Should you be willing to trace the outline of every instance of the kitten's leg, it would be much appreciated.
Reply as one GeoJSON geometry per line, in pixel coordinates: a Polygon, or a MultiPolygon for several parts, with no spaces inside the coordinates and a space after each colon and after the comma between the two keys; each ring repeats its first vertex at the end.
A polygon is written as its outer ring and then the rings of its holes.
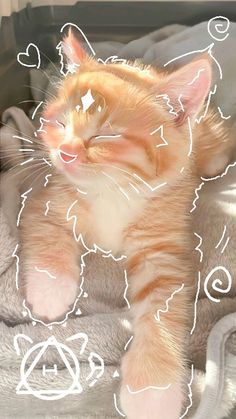
{"type": "Polygon", "coordinates": [[[130,276],[128,281],[131,288],[131,294],[130,298],[134,321],[133,327],[134,337],[127,352],[122,361],[122,375],[121,406],[129,419],[179,419],[183,402],[182,386],[185,374],[184,359],[184,341],[187,328],[189,312],[193,311],[189,308],[190,290],[188,286],[189,276],[183,267],[174,260],[173,255],[165,255],[166,265],[162,266],[162,258],[156,260],[155,265],[146,258],[145,263],[141,264],[139,255],[135,255],[130,261],[130,266],[136,263],[136,269],[131,268],[130,276]],[[157,311],[162,308],[165,312],[157,311]],[[180,265],[179,270],[175,266],[180,265]]]}
{"type": "Polygon", "coordinates": [[[31,310],[34,317],[48,321],[64,318],[65,314],[70,310],[78,294],[80,273],[79,264],[79,252],[78,245],[71,234],[60,226],[42,220],[35,226],[31,224],[29,228],[24,224],[24,236],[22,242],[20,257],[20,275],[22,282],[23,291],[27,305],[31,310]]]}

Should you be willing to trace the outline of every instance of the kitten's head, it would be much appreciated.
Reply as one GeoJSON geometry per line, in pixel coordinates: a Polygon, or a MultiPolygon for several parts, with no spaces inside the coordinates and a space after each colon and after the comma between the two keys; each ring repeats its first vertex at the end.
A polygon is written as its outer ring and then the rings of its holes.
{"type": "Polygon", "coordinates": [[[135,178],[136,187],[140,178],[150,183],[176,176],[176,169],[183,167],[190,154],[191,140],[189,133],[189,124],[193,122],[197,114],[201,109],[210,87],[211,79],[211,68],[207,57],[198,59],[171,73],[159,72],[150,67],[144,67],[136,63],[122,64],[118,62],[102,63],[88,56],[70,31],[63,44],[69,63],[77,63],[76,73],[67,76],[58,90],[56,99],[49,103],[43,115],[46,120],[45,131],[42,136],[49,149],[51,158],[55,166],[69,178],[72,183],[82,188],[98,191],[107,184],[113,182],[113,186],[117,185],[128,186],[135,178]]]}

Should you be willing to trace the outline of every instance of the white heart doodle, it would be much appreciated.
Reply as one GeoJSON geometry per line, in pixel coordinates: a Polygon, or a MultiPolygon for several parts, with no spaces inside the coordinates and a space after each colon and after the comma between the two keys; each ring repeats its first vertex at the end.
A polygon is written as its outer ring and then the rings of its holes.
{"type": "Polygon", "coordinates": [[[33,43],[29,43],[26,49],[26,52],[21,52],[17,54],[17,61],[22,65],[26,67],[36,67],[37,69],[39,68],[41,64],[41,60],[40,53],[38,47],[33,43]],[[31,55],[35,55],[35,51],[36,52],[37,58],[37,62],[33,64],[28,64],[23,61],[24,57],[30,57],[31,55]],[[28,52],[31,48],[32,52],[28,52]]]}

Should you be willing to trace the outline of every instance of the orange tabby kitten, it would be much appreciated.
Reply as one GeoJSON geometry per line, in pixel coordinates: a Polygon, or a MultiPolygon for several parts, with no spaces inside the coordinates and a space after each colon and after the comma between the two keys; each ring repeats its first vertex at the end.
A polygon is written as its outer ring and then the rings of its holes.
{"type": "Polygon", "coordinates": [[[34,315],[41,319],[52,321],[63,317],[78,296],[80,266],[79,255],[79,246],[72,233],[72,223],[67,221],[68,208],[77,200],[72,212],[77,215],[76,235],[82,234],[85,242],[90,248],[95,243],[105,250],[111,250],[114,255],[126,254],[134,337],[122,362],[121,406],[129,419],[176,419],[180,416],[186,390],[183,386],[185,379],[185,339],[190,326],[193,310],[191,304],[193,284],[190,213],[195,189],[199,182],[197,174],[212,175],[221,170],[227,161],[226,152],[227,140],[220,123],[212,116],[204,117],[200,124],[196,123],[196,116],[203,113],[203,105],[211,84],[211,67],[206,55],[169,74],[161,73],[150,67],[145,68],[136,63],[128,65],[113,63],[102,64],[87,56],[70,31],[63,44],[69,61],[78,63],[77,71],[65,78],[58,90],[57,98],[48,104],[43,115],[46,121],[42,138],[48,149],[48,155],[56,169],[49,183],[37,197],[28,200],[21,222],[22,243],[21,248],[21,269],[26,300],[34,315]],[[45,217],[45,203],[50,200],[50,210],[45,217]],[[167,310],[165,301],[175,292],[167,310]],[[55,279],[51,278],[41,270],[47,270],[55,279]]]}

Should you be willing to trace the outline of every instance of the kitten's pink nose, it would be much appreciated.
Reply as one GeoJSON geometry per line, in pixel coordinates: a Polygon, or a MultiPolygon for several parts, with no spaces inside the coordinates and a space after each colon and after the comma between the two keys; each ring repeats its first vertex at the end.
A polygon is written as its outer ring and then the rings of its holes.
{"type": "Polygon", "coordinates": [[[71,163],[77,159],[78,155],[71,147],[65,144],[62,144],[58,150],[58,152],[59,156],[64,163],[71,163]]]}

